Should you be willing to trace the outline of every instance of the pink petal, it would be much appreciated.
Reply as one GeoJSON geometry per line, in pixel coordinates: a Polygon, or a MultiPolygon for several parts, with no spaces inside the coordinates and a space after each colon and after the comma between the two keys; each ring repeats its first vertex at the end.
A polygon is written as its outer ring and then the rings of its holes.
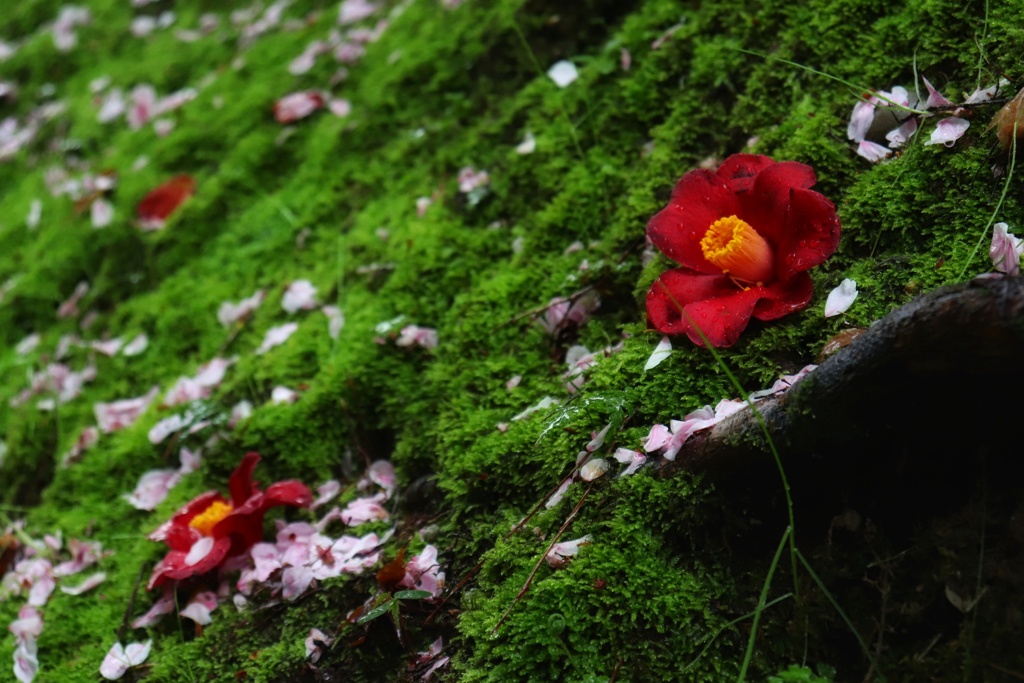
{"type": "MultiPolygon", "coordinates": [[[[250,554],[254,562],[256,580],[262,582],[267,580],[273,572],[282,567],[282,562],[281,555],[275,545],[268,543],[257,543],[250,550],[250,554]]],[[[303,551],[305,551],[305,544],[295,544],[301,546],[303,551]]]]}
{"type": "Polygon", "coordinates": [[[577,556],[580,545],[589,544],[591,541],[591,536],[587,535],[583,537],[569,541],[554,544],[544,558],[550,566],[554,568],[561,568],[565,566],[567,558],[577,556]]]}
{"type": "Polygon", "coordinates": [[[948,117],[938,122],[935,129],[932,133],[930,139],[923,144],[927,145],[942,144],[950,148],[966,131],[970,127],[970,122],[964,119],[957,117],[948,117]]]}
{"type": "Polygon", "coordinates": [[[973,104],[990,101],[1000,89],[1000,88],[1010,84],[1004,79],[1000,79],[999,83],[984,89],[977,88],[965,101],[966,104],[973,104]]]}
{"type": "Polygon", "coordinates": [[[384,489],[388,499],[396,487],[396,474],[393,466],[388,460],[378,460],[373,462],[367,472],[367,476],[369,480],[384,489]]]}
{"type": "Polygon", "coordinates": [[[252,415],[253,409],[252,403],[246,400],[241,400],[231,408],[231,414],[228,423],[229,427],[234,428],[240,422],[248,418],[252,415]]]}
{"type": "Polygon", "coordinates": [[[106,199],[100,197],[93,201],[90,208],[90,214],[93,227],[97,229],[107,227],[113,219],[114,212],[113,205],[106,199]]]}
{"type": "Polygon", "coordinates": [[[125,428],[133,424],[159,392],[159,387],[153,387],[146,395],[136,398],[123,400],[110,403],[94,403],[94,411],[99,427],[105,434],[125,428]]]}
{"type": "Polygon", "coordinates": [[[564,479],[558,488],[545,503],[545,508],[550,509],[556,506],[560,502],[568,488],[572,482],[572,477],[564,479]]]}
{"type": "Polygon", "coordinates": [[[352,110],[352,106],[349,100],[341,98],[331,99],[328,104],[328,108],[336,117],[343,118],[349,116],[352,110]]]}
{"type": "Polygon", "coordinates": [[[923,77],[922,78],[928,92],[928,97],[926,103],[926,108],[940,107],[953,105],[952,103],[934,88],[927,78],[923,77]]]}
{"type": "Polygon", "coordinates": [[[28,604],[32,606],[40,606],[45,605],[56,586],[56,582],[52,575],[48,574],[38,578],[33,584],[30,590],[29,595],[28,604]]]}
{"type": "Polygon", "coordinates": [[[229,302],[223,302],[219,308],[217,316],[219,321],[223,326],[227,327],[251,314],[262,303],[264,296],[263,290],[257,290],[253,295],[240,301],[236,304],[229,302]]]}
{"type": "Polygon", "coordinates": [[[106,580],[106,574],[103,572],[99,572],[89,577],[79,585],[75,587],[71,587],[61,586],[61,591],[66,594],[76,596],[94,588],[102,583],[106,580]]]}
{"type": "Polygon", "coordinates": [[[35,639],[30,638],[19,642],[16,647],[14,653],[14,665],[13,669],[16,679],[21,683],[31,683],[38,671],[37,645],[35,639]]]}
{"type": "Polygon", "coordinates": [[[339,11],[338,24],[345,25],[357,22],[374,14],[378,9],[378,5],[362,0],[344,0],[339,7],[339,11]]]}
{"type": "Polygon", "coordinates": [[[349,526],[356,526],[371,521],[383,521],[389,519],[389,514],[380,504],[378,496],[370,498],[359,498],[350,502],[346,508],[341,512],[341,518],[344,523],[349,526]]]}
{"type": "Polygon", "coordinates": [[[290,284],[286,290],[282,300],[282,308],[291,315],[300,310],[308,310],[316,307],[316,299],[317,289],[307,280],[296,280],[290,284]]]}
{"type": "Polygon", "coordinates": [[[194,381],[200,386],[206,389],[216,388],[221,383],[228,368],[235,363],[235,359],[214,358],[210,361],[200,366],[194,377],[194,381]]]}
{"type": "Polygon", "coordinates": [[[857,149],[857,154],[873,163],[876,163],[888,157],[892,153],[890,149],[877,143],[865,140],[859,142],[857,149]]]}
{"type": "Polygon", "coordinates": [[[315,509],[336,497],[341,491],[341,484],[336,480],[329,480],[317,488],[318,497],[310,504],[310,509],[315,509]]]}
{"type": "Polygon", "coordinates": [[[194,452],[187,448],[182,447],[179,456],[181,465],[178,471],[179,475],[185,475],[196,471],[199,467],[201,463],[201,452],[197,450],[194,452]]]}
{"type": "Polygon", "coordinates": [[[667,445],[672,435],[669,429],[665,425],[655,424],[651,429],[644,443],[644,450],[649,453],[654,451],[659,450],[667,445]]]}
{"type": "Polygon", "coordinates": [[[307,590],[313,579],[313,571],[307,566],[292,566],[285,568],[282,577],[282,596],[285,600],[292,601],[298,597],[307,590]]]}
{"type": "Polygon", "coordinates": [[[128,660],[132,666],[136,666],[144,662],[148,657],[150,652],[152,641],[147,641],[144,643],[131,643],[124,649],[128,660]]]}
{"type": "Polygon", "coordinates": [[[290,93],[276,102],[273,107],[275,117],[278,122],[284,124],[290,124],[309,116],[324,105],[324,97],[318,92],[313,90],[290,93]]]}
{"type": "Polygon", "coordinates": [[[298,323],[293,322],[270,328],[267,332],[262,343],[255,351],[256,355],[261,355],[278,346],[286,342],[290,337],[298,328],[298,323]]]}
{"type": "Polygon", "coordinates": [[[139,665],[147,659],[151,649],[152,641],[144,643],[130,643],[126,649],[118,642],[109,650],[102,663],[100,669],[101,675],[108,680],[118,680],[125,674],[130,667],[139,665]]]}
{"type": "Polygon", "coordinates": [[[720,421],[748,407],[748,402],[740,400],[732,400],[724,399],[715,406],[715,420],[720,421]]]}
{"type": "Polygon", "coordinates": [[[1021,257],[1024,252],[1024,240],[1009,233],[1007,224],[1002,221],[993,225],[993,235],[989,255],[995,269],[1000,272],[1013,276],[1019,272],[1019,266],[1021,257]]]}
{"type": "Polygon", "coordinates": [[[861,100],[854,106],[848,126],[847,135],[850,140],[858,143],[864,141],[874,119],[875,109],[874,105],[869,101],[861,100]]]}
{"type": "Polygon", "coordinates": [[[647,458],[644,454],[638,451],[626,448],[617,448],[613,456],[620,464],[628,464],[627,468],[618,475],[619,477],[630,476],[636,472],[642,465],[646,463],[647,458]]]}
{"type": "Polygon", "coordinates": [[[30,605],[24,605],[19,611],[19,618],[13,621],[8,628],[15,638],[19,643],[27,639],[36,639],[41,633],[43,629],[43,623],[42,618],[38,610],[34,607],[30,605]]]}
{"type": "Polygon", "coordinates": [[[217,607],[216,595],[209,591],[206,591],[197,595],[188,603],[186,607],[179,612],[179,615],[193,620],[196,624],[205,625],[212,624],[211,611],[217,607]]]}
{"type": "Polygon", "coordinates": [[[322,652],[322,646],[330,646],[333,640],[318,629],[311,628],[308,636],[305,641],[306,655],[310,662],[315,663],[320,659],[322,652]]]}
{"type": "Polygon", "coordinates": [[[172,591],[168,591],[143,615],[132,621],[131,628],[145,628],[154,625],[159,621],[161,617],[174,611],[175,607],[175,599],[172,591]]]}
{"type": "Polygon", "coordinates": [[[909,139],[916,131],[918,127],[917,117],[910,117],[902,124],[897,128],[887,133],[886,138],[889,142],[889,147],[894,149],[899,147],[906,143],[909,139]]]}
{"type": "Polygon", "coordinates": [[[148,433],[148,438],[151,443],[156,445],[161,443],[172,434],[179,431],[185,427],[187,423],[186,419],[181,415],[176,414],[162,420],[152,427],[148,433]]]}
{"type": "Polygon", "coordinates": [[[99,670],[102,676],[108,680],[117,680],[124,676],[129,668],[123,646],[119,643],[115,643],[104,659],[99,670]]]}
{"type": "Polygon", "coordinates": [[[436,347],[438,343],[438,336],[437,331],[433,328],[421,327],[413,325],[403,327],[395,344],[401,347],[408,347],[417,345],[427,349],[431,349],[436,347]]]}

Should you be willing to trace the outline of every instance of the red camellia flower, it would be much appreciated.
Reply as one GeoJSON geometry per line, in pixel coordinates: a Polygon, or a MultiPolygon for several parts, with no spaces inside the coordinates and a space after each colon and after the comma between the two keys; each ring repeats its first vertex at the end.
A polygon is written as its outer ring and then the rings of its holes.
{"type": "Polygon", "coordinates": [[[814,290],[807,270],[822,263],[839,246],[840,226],[834,205],[822,195],[809,189],[817,181],[812,168],[798,162],[778,162],[761,155],[738,154],[730,156],[716,171],[700,169],[685,174],[675,186],[670,203],[647,223],[647,234],[652,243],[682,267],[664,272],[647,293],[647,311],[654,328],[666,334],[685,334],[696,344],[703,345],[697,326],[713,346],[726,347],[734,344],[751,319],[773,320],[806,307],[814,290]]]}
{"type": "Polygon", "coordinates": [[[219,492],[213,491],[202,494],[180,509],[170,520],[150,535],[150,539],[165,542],[171,549],[154,570],[147,586],[151,589],[159,586],[169,579],[178,580],[205,573],[218,567],[227,559],[245,552],[263,538],[263,520],[265,512],[272,507],[283,505],[308,507],[314,498],[307,486],[295,480],[274,483],[262,492],[253,484],[252,473],[261,456],[252,452],[246,454],[229,479],[230,500],[226,500],[219,492]]]}
{"type": "Polygon", "coordinates": [[[162,229],[167,218],[188,198],[194,193],[196,185],[195,181],[190,175],[178,175],[149,192],[137,205],[137,214],[139,221],[139,225],[145,232],[162,229]]]}

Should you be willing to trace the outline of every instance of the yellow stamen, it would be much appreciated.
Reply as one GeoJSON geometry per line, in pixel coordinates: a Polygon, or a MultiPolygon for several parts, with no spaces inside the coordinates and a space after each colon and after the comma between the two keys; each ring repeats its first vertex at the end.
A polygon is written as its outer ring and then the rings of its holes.
{"type": "Polygon", "coordinates": [[[210,536],[214,526],[232,512],[233,508],[229,503],[214,500],[202,513],[195,516],[190,522],[190,526],[196,529],[205,536],[210,536]]]}
{"type": "Polygon", "coordinates": [[[710,227],[700,243],[705,260],[722,269],[723,274],[727,274],[735,280],[760,286],[773,279],[774,269],[774,256],[770,245],[754,228],[734,215],[717,220],[710,227]]]}

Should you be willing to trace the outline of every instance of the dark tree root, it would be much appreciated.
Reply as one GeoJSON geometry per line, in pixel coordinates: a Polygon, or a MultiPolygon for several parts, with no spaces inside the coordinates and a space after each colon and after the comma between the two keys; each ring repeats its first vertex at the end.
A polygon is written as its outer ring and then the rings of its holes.
{"type": "MultiPolygon", "coordinates": [[[[930,459],[959,445],[974,451],[986,444],[996,449],[1019,441],[1003,430],[1024,426],[1024,278],[999,277],[941,288],[890,313],[785,394],[756,404],[786,465],[796,466],[799,460],[823,460],[836,470],[863,467],[877,453],[902,451],[930,459]],[[925,453],[925,446],[935,446],[940,452],[925,453]]],[[[709,474],[715,480],[729,479],[751,468],[773,467],[769,448],[754,414],[747,410],[734,415],[687,444],[665,474],[678,467],[709,474]]]]}
{"type": "MultiPolygon", "coordinates": [[[[944,680],[955,670],[958,680],[1005,680],[1000,671],[1024,672],[1024,651],[1019,645],[1024,626],[1024,358],[1024,277],[997,277],[942,288],[890,313],[783,395],[756,404],[781,457],[794,499],[797,543],[878,657],[889,680],[944,680]]],[[[764,577],[764,558],[772,555],[787,521],[781,478],[755,413],[746,409],[693,439],[657,475],[674,476],[684,469],[701,474],[719,492],[722,551],[734,574],[764,577]]],[[[804,576],[803,585],[811,588],[798,610],[775,627],[789,630],[794,647],[802,647],[805,636],[811,654],[846,671],[839,680],[858,680],[868,668],[859,647],[822,596],[804,576]]]]}

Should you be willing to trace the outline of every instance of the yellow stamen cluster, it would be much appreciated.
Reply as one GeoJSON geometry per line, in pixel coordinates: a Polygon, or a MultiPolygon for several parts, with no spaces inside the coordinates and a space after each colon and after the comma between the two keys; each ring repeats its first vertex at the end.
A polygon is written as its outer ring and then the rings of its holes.
{"type": "Polygon", "coordinates": [[[735,280],[760,286],[773,279],[774,269],[774,256],[770,245],[754,228],[734,215],[717,220],[710,227],[701,242],[702,251],[706,260],[719,268],[735,280]]]}
{"type": "Polygon", "coordinates": [[[206,537],[212,535],[212,529],[216,524],[227,516],[233,509],[230,503],[214,500],[206,509],[191,520],[189,525],[197,530],[206,537]]]}

